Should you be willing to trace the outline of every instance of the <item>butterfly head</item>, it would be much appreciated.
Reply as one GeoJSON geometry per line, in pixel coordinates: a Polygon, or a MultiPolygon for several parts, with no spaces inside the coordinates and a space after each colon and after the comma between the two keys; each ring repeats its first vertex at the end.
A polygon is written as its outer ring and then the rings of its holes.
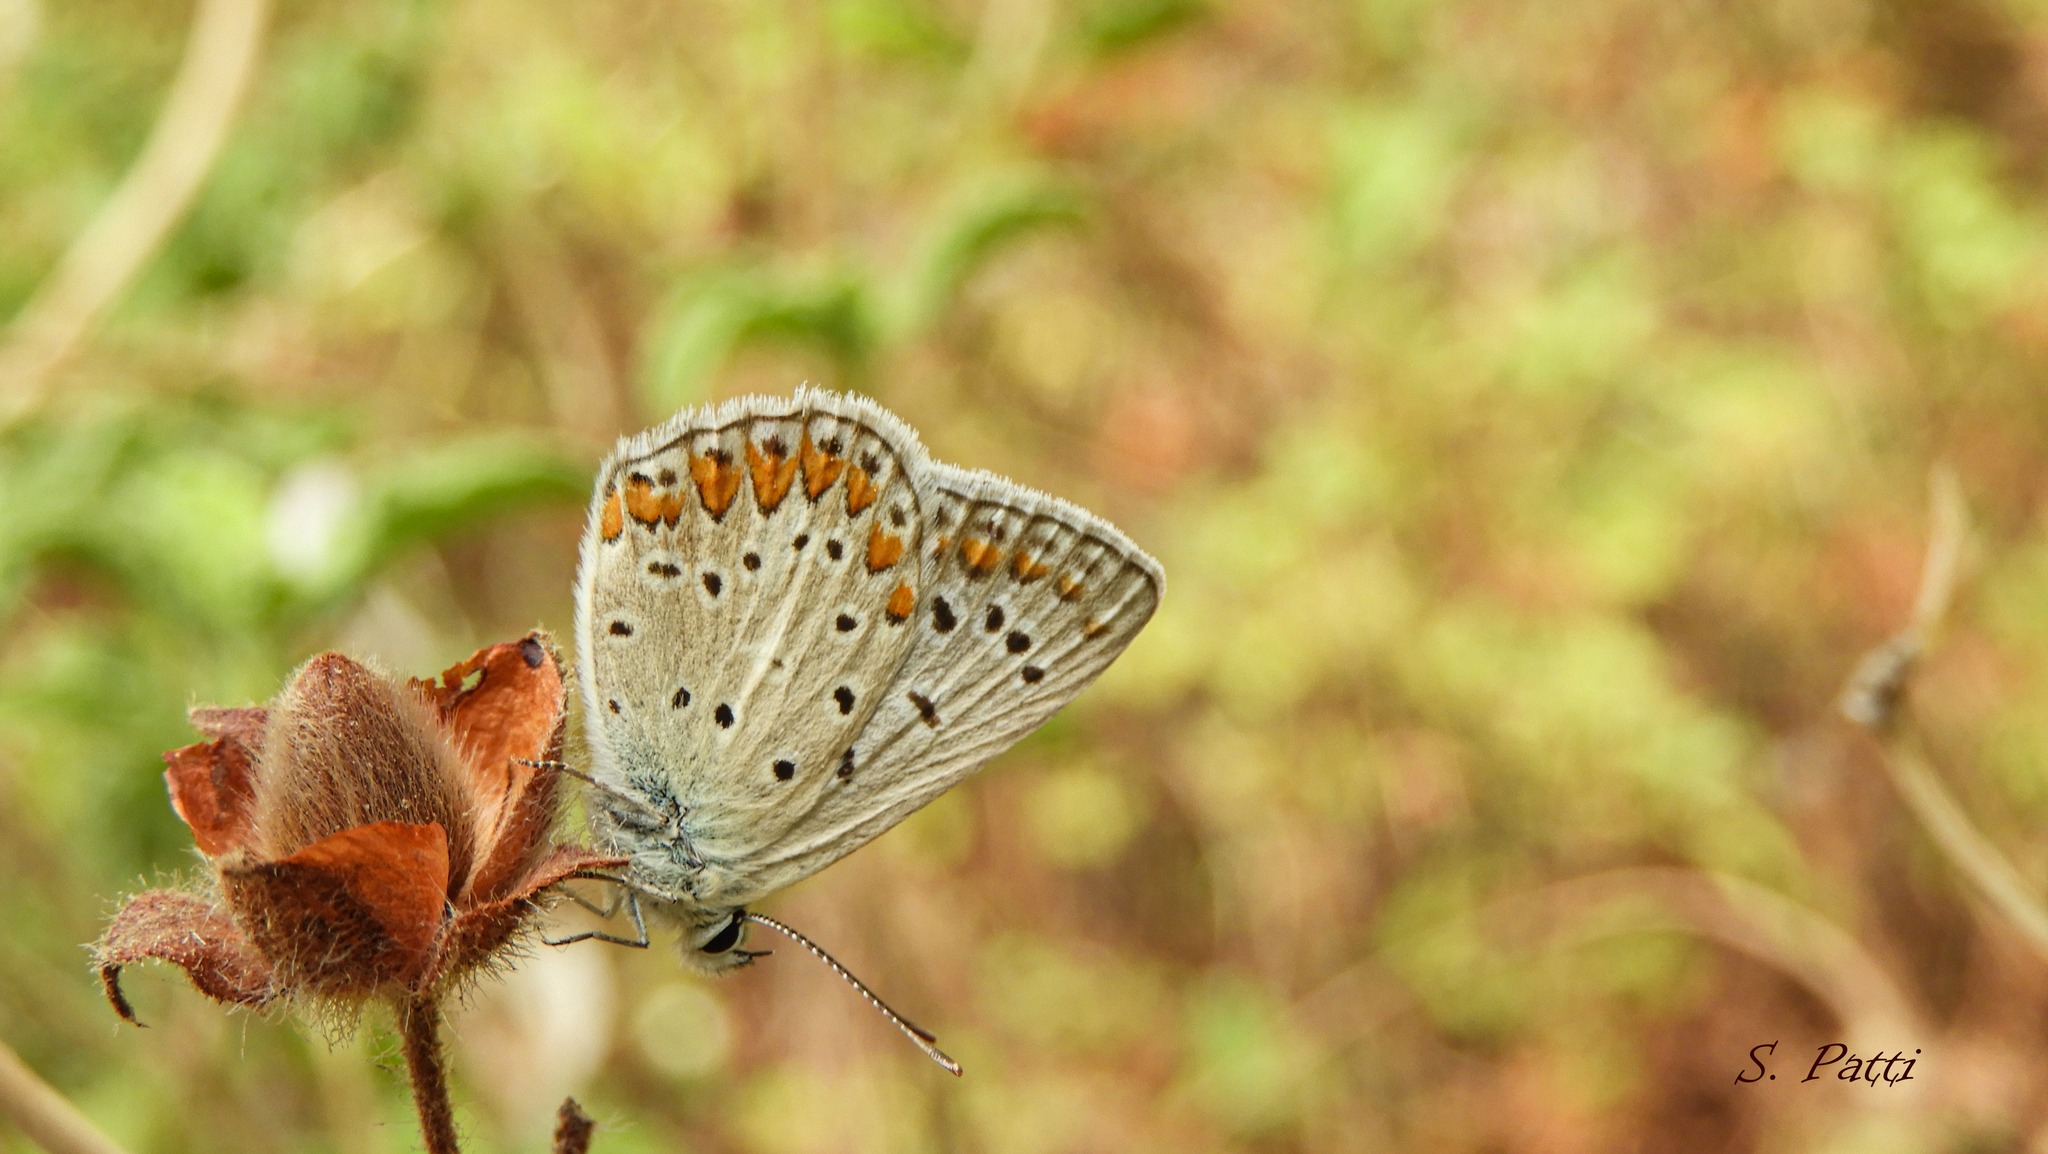
{"type": "Polygon", "coordinates": [[[769,951],[753,951],[742,948],[747,933],[748,915],[743,908],[694,911],[683,937],[683,958],[686,965],[705,974],[720,975],[743,967],[769,951]]]}

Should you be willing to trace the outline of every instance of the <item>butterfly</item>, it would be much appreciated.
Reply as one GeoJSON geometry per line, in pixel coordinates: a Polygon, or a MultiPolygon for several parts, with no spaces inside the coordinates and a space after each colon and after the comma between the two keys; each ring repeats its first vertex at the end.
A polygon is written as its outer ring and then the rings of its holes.
{"type": "Polygon", "coordinates": [[[776,929],[816,954],[951,1072],[959,1067],[809,939],[748,907],[868,843],[1014,745],[1093,681],[1149,621],[1165,587],[1162,568],[1115,527],[1079,507],[991,473],[934,461],[908,425],[866,397],[802,388],[792,398],[750,397],[683,411],[661,426],[622,440],[598,472],[575,585],[577,668],[589,750],[592,818],[598,843],[629,862],[617,877],[641,937],[577,934],[644,947],[643,903],[680,927],[685,959],[703,972],[727,972],[758,956],[742,947],[750,923],[776,929]]]}

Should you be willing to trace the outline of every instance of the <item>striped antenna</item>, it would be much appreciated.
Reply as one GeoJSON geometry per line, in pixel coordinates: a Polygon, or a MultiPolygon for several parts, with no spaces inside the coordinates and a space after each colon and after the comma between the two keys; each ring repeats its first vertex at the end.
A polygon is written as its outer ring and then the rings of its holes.
{"type": "Polygon", "coordinates": [[[747,920],[767,927],[787,937],[811,953],[850,985],[872,1006],[899,1029],[923,1052],[946,1071],[957,1077],[963,1074],[962,1066],[935,1045],[935,1036],[900,1015],[884,1002],[862,982],[827,952],[798,931],[772,918],[747,911],[744,916],[747,920]]]}

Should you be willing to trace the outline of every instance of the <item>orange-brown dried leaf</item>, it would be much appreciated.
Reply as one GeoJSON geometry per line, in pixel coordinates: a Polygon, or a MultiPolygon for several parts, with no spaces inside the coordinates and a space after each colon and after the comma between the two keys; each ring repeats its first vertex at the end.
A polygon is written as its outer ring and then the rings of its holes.
{"type": "Polygon", "coordinates": [[[487,903],[509,895],[523,877],[546,854],[557,809],[558,779],[555,773],[529,765],[509,763],[503,775],[507,782],[503,796],[492,802],[479,801],[480,842],[475,864],[456,899],[462,905],[487,903]]]}
{"type": "Polygon", "coordinates": [[[94,952],[107,998],[121,1018],[140,1024],[120,988],[119,975],[123,966],[145,960],[163,960],[181,967],[198,990],[217,1001],[259,1007],[271,999],[274,990],[272,969],[225,911],[196,894],[170,890],[156,890],[137,895],[116,915],[94,952]]]}
{"type": "Polygon", "coordinates": [[[492,646],[444,672],[440,683],[414,682],[434,707],[449,739],[458,749],[468,777],[476,844],[467,878],[457,878],[459,903],[495,901],[546,852],[557,808],[556,776],[527,763],[559,757],[566,698],[559,659],[544,634],[533,634],[518,642],[492,646]],[[475,684],[463,687],[475,675],[475,684]]]}
{"type": "Polygon", "coordinates": [[[220,873],[228,901],[254,944],[277,965],[283,983],[331,996],[362,996],[390,986],[411,986],[429,967],[443,919],[449,867],[448,836],[440,825],[382,821],[338,832],[280,860],[225,863],[220,873]]]}
{"type": "Polygon", "coordinates": [[[511,883],[502,897],[464,908],[453,918],[443,938],[435,973],[425,985],[431,986],[461,975],[490,958],[509,943],[536,906],[535,901],[547,889],[582,871],[615,869],[625,864],[625,858],[609,857],[576,846],[557,846],[524,874],[511,883]]]}
{"type": "Polygon", "coordinates": [[[547,760],[556,750],[564,717],[565,689],[559,661],[544,635],[533,634],[517,642],[492,645],[442,673],[440,683],[413,682],[426,696],[469,773],[478,804],[477,827],[481,834],[497,826],[498,810],[521,794],[521,775],[511,772],[518,760],[547,760]],[[475,685],[463,687],[472,674],[478,676],[475,685]]]}
{"type": "Polygon", "coordinates": [[[167,752],[165,778],[173,809],[190,828],[195,842],[203,854],[214,857],[253,845],[255,759],[251,747],[231,735],[213,741],[197,743],[167,752]]]}

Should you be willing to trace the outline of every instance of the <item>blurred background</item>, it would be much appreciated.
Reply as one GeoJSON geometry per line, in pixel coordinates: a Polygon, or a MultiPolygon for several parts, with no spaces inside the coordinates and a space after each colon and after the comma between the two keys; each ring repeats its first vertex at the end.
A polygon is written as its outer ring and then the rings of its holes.
{"type": "Polygon", "coordinates": [[[0,849],[0,1036],[134,1151],[384,1152],[417,1148],[388,1020],[335,1040],[293,1021],[223,1012],[162,966],[130,971],[145,1032],[115,1022],[82,951],[123,895],[197,872],[159,773],[191,703],[263,700],[306,655],[335,646],[420,675],[539,624],[564,634],[586,485],[609,443],[690,403],[810,381],[876,395],[949,460],[996,469],[1107,514],[1164,562],[1172,584],[1157,620],[1097,686],[983,776],[767,908],[815,935],[965,1062],[964,1081],[941,1074],[822,969],[791,950],[717,984],[684,976],[670,950],[551,949],[476,993],[454,1026],[459,1102],[472,1149],[535,1152],[564,1093],[599,1115],[598,1151],[1860,1151],[2048,1149],[2048,964],[1931,838],[1834,698],[1861,653],[1907,620],[1927,539],[1929,469],[1953,462],[1975,533],[1948,630],[1915,684],[1925,747],[1979,841],[2039,894],[2048,873],[2048,9],[2035,0],[1505,3],[1498,0],[304,0],[0,0],[0,849]],[[1911,1084],[1798,1081],[1821,1045],[1920,1054],[1911,1084]],[[1736,1085],[1752,1047],[1777,1041],[1772,1081],[1736,1085]]]}

